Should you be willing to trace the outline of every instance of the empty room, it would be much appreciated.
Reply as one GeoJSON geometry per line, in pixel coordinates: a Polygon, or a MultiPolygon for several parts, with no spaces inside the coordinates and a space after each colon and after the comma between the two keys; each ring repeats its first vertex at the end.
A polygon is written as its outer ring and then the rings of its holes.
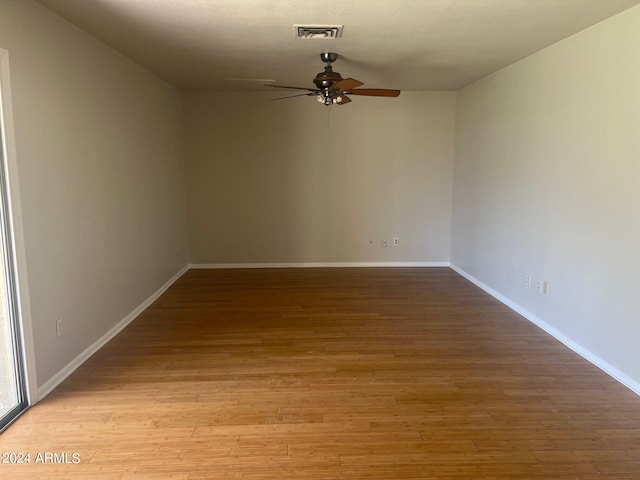
{"type": "Polygon", "coordinates": [[[243,0],[0,0],[0,245],[0,478],[15,479],[547,479],[640,479],[640,253],[640,0],[385,0],[370,2],[243,0]]]}

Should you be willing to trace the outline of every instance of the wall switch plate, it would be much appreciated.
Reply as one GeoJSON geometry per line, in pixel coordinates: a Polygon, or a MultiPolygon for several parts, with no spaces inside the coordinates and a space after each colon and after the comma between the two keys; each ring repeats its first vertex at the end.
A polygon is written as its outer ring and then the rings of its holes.
{"type": "Polygon", "coordinates": [[[62,337],[63,335],[63,320],[61,319],[57,319],[56,322],[56,335],[58,339],[62,337]]]}
{"type": "Polygon", "coordinates": [[[381,247],[385,248],[386,246],[387,248],[387,242],[386,240],[382,240],[381,243],[381,247]]]}

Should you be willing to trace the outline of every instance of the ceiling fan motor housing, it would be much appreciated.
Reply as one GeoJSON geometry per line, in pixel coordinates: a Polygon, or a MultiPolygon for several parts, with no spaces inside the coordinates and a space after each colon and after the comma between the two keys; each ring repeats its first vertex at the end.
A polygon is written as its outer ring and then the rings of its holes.
{"type": "Polygon", "coordinates": [[[323,72],[318,73],[314,79],[314,83],[319,89],[323,89],[330,88],[333,84],[338,82],[342,80],[342,76],[338,72],[334,72],[331,66],[328,64],[323,72]]]}
{"type": "Polygon", "coordinates": [[[314,84],[320,89],[328,89],[334,84],[342,80],[340,73],[333,71],[331,63],[336,61],[338,57],[338,54],[333,52],[325,52],[320,54],[321,60],[326,63],[324,71],[317,74],[314,80],[314,84]]]}

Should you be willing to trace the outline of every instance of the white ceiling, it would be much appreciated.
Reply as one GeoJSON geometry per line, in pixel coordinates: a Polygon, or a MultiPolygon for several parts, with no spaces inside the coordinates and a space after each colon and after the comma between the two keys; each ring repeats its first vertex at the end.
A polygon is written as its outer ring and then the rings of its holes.
{"type": "Polygon", "coordinates": [[[587,27],[637,4],[640,0],[37,0],[42,4],[169,82],[182,89],[229,89],[222,79],[274,79],[278,84],[313,87],[312,79],[323,67],[319,54],[325,50],[341,54],[333,68],[344,76],[356,78],[372,88],[398,88],[404,90],[455,90],[587,27]],[[345,25],[341,39],[299,39],[294,37],[293,24],[345,25]]]}

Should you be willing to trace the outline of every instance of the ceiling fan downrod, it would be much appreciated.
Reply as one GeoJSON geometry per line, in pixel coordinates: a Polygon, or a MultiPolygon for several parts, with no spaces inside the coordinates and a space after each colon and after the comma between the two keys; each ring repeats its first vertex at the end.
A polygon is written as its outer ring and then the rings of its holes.
{"type": "Polygon", "coordinates": [[[342,76],[338,72],[334,72],[331,65],[338,57],[338,53],[328,52],[319,54],[321,58],[326,64],[323,72],[319,72],[316,76],[313,81],[317,88],[324,91],[326,97],[326,91],[336,83],[342,80],[342,76]]]}

